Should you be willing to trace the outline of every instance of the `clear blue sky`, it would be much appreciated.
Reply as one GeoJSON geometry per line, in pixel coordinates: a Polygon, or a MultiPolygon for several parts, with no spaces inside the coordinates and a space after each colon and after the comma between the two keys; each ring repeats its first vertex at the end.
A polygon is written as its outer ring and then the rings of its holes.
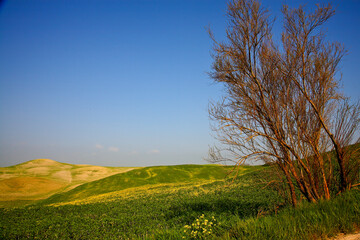
{"type": "MultiPolygon", "coordinates": [[[[207,109],[209,100],[221,96],[221,86],[214,85],[207,75],[212,61],[210,54],[212,44],[204,28],[210,25],[219,39],[224,38],[226,23],[226,0],[126,0],[110,1],[61,0],[13,0],[3,2],[0,8],[0,166],[7,166],[38,158],[48,158],[62,162],[111,166],[139,166],[179,164],[189,163],[204,164],[202,158],[207,156],[208,146],[215,142],[210,131],[207,109]]],[[[342,42],[349,51],[342,63],[344,92],[354,99],[360,96],[359,65],[360,13],[360,1],[333,1],[338,11],[327,25],[329,39],[342,42]]],[[[276,1],[262,1],[281,20],[279,11],[283,2],[296,6],[299,1],[276,1]]],[[[281,22],[276,22],[274,29],[277,35],[281,27],[281,22]]],[[[307,1],[311,7],[312,1],[307,1]]]]}

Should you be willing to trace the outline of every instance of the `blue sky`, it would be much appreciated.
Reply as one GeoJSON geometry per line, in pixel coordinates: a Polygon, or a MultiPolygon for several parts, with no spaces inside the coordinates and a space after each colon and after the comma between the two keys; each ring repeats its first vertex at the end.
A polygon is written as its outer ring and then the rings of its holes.
{"type": "MultiPolygon", "coordinates": [[[[38,158],[48,158],[62,162],[111,166],[140,166],[194,163],[199,164],[207,163],[201,159],[207,155],[208,146],[216,142],[211,135],[207,110],[209,100],[221,97],[221,86],[213,85],[206,72],[210,71],[211,61],[210,52],[212,44],[205,29],[210,25],[218,39],[224,39],[226,23],[226,0],[120,0],[116,1],[54,0],[12,0],[4,2],[0,8],[0,166],[7,166],[38,158]]],[[[334,1],[338,13],[326,24],[329,39],[342,42],[349,51],[342,63],[344,93],[354,99],[359,99],[359,61],[360,49],[358,45],[360,35],[359,22],[360,1],[334,1]]],[[[280,19],[281,3],[287,2],[294,7],[299,1],[274,1],[262,1],[280,19]]],[[[281,22],[277,21],[274,27],[275,35],[281,30],[281,22]]],[[[312,7],[312,1],[305,1],[312,7]]]]}

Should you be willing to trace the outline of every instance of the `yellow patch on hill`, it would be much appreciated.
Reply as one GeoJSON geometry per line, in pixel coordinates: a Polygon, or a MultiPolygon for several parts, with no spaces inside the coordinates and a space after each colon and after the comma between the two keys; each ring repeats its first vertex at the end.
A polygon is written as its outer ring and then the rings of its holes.
{"type": "Polygon", "coordinates": [[[71,171],[67,170],[62,170],[54,172],[51,176],[52,178],[61,180],[68,183],[71,183],[72,181],[73,180],[71,171]]]}
{"type": "Polygon", "coordinates": [[[0,197],[1,201],[22,200],[38,199],[42,198],[47,197],[49,193],[57,191],[65,186],[64,184],[60,182],[39,177],[17,177],[13,178],[0,180],[0,197]]]}
{"type": "Polygon", "coordinates": [[[88,197],[84,199],[70,201],[51,204],[49,206],[77,205],[87,204],[91,204],[104,202],[119,201],[119,199],[130,199],[147,198],[154,194],[169,194],[169,199],[173,196],[175,196],[174,193],[183,190],[187,190],[196,188],[196,191],[192,191],[191,194],[195,196],[199,195],[199,192],[205,192],[209,193],[209,190],[205,190],[202,186],[216,181],[212,180],[206,180],[200,182],[178,183],[168,183],[152,185],[148,185],[126,189],[107,193],[97,195],[88,197]]]}

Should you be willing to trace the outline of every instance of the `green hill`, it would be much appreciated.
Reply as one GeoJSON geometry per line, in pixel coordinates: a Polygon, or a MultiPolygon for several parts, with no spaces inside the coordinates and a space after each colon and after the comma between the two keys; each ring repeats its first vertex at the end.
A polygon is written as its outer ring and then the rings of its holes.
{"type": "Polygon", "coordinates": [[[88,197],[111,192],[148,185],[152,185],[168,183],[177,183],[196,182],[214,180],[223,180],[226,176],[228,171],[225,167],[217,165],[178,165],[176,166],[164,166],[148,167],[134,170],[110,176],[99,180],[86,183],[66,192],[54,195],[43,202],[48,204],[50,203],[65,202],[84,199],[88,197]]]}

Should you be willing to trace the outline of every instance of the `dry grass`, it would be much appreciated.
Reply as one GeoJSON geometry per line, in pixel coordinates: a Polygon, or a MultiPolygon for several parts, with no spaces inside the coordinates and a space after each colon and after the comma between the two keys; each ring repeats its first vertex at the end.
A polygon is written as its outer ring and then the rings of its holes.
{"type": "Polygon", "coordinates": [[[16,178],[5,179],[0,181],[0,195],[1,201],[24,200],[28,200],[37,199],[41,196],[44,197],[49,195],[49,193],[55,192],[65,187],[64,183],[56,181],[38,177],[14,177],[16,178]]]}
{"type": "Polygon", "coordinates": [[[135,168],[121,167],[104,167],[88,165],[76,165],[57,162],[49,159],[36,159],[15,166],[0,168],[0,206],[5,204],[9,201],[28,200],[34,200],[43,199],[48,197],[55,193],[66,191],[70,190],[82,184],[110,176],[116,174],[132,170],[135,168]]]}

